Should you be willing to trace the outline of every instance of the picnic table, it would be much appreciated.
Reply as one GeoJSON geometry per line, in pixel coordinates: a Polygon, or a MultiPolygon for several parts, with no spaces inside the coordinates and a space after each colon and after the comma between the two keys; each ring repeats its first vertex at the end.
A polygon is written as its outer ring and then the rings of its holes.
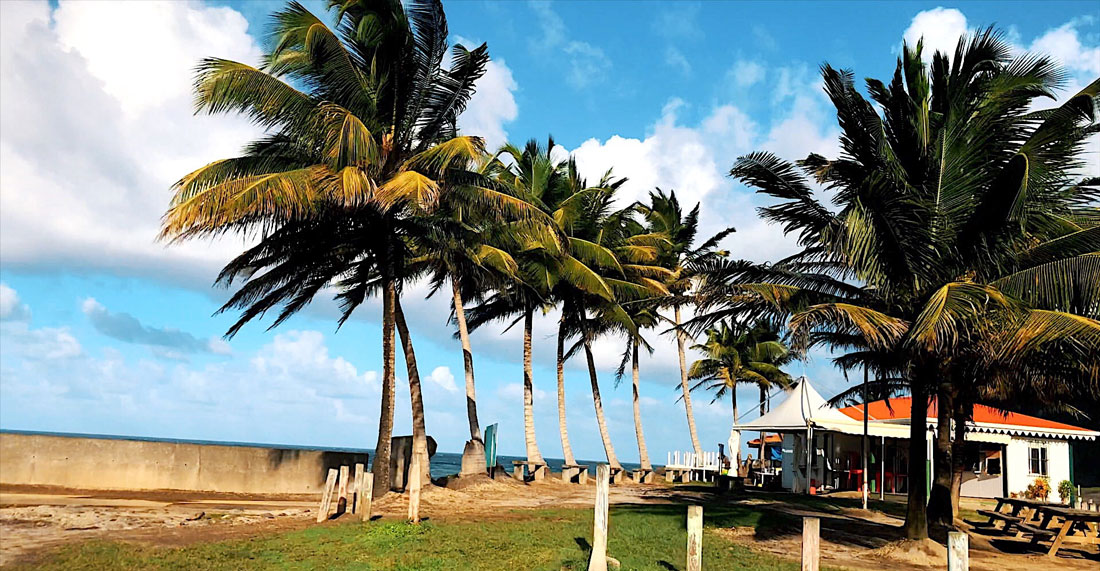
{"type": "Polygon", "coordinates": [[[1043,507],[1053,505],[1046,502],[1024,498],[998,497],[996,507],[992,510],[978,510],[979,514],[988,517],[987,525],[995,527],[998,521],[1003,522],[1002,530],[1009,533],[1012,527],[1031,522],[1037,522],[1038,510],[1043,507]]]}
{"type": "Polygon", "coordinates": [[[1037,508],[1039,523],[1035,525],[1030,523],[1017,524],[1020,529],[1032,534],[1031,544],[1035,545],[1040,541],[1051,541],[1051,547],[1047,553],[1048,557],[1056,557],[1058,551],[1064,543],[1100,544],[1100,512],[1087,511],[1054,504],[1048,504],[1037,508]],[[1060,525],[1054,520],[1061,519],[1060,525]]]}

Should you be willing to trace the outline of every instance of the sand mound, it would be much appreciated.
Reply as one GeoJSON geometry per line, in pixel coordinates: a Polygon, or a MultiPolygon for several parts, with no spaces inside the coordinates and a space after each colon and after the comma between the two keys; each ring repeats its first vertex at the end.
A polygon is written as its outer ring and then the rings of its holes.
{"type": "Polygon", "coordinates": [[[947,551],[945,547],[930,539],[923,540],[902,540],[889,543],[877,549],[870,551],[866,556],[872,558],[892,561],[914,565],[923,566],[944,567],[947,562],[947,551]]]}

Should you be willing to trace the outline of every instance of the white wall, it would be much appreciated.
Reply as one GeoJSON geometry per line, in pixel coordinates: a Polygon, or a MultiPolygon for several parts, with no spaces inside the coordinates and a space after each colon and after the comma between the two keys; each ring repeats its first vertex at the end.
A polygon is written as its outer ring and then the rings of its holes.
{"type": "Polygon", "coordinates": [[[1037,476],[1030,474],[1029,461],[1031,447],[1040,446],[1047,448],[1048,468],[1048,476],[1052,492],[1050,501],[1062,501],[1058,492],[1058,484],[1064,480],[1069,480],[1070,474],[1069,442],[1064,440],[1054,440],[1031,438],[1013,437],[1007,446],[1005,468],[1009,493],[1022,494],[1037,476]]]}

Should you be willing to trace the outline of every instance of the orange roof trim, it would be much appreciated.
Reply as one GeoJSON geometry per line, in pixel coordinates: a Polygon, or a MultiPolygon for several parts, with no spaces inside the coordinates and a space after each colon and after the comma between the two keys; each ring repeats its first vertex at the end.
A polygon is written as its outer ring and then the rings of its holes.
{"type": "MultiPolygon", "coordinates": [[[[1026,428],[1068,431],[1093,432],[1088,429],[1019,413],[1011,412],[977,403],[974,407],[973,421],[976,423],[993,424],[1026,428]]],[[[871,402],[868,406],[868,417],[872,420],[901,420],[911,418],[911,397],[901,397],[871,402]]],[[[842,408],[839,410],[853,419],[863,421],[863,405],[856,405],[842,408]]],[[[937,416],[937,399],[932,399],[927,412],[928,418],[933,422],[937,416]]]]}

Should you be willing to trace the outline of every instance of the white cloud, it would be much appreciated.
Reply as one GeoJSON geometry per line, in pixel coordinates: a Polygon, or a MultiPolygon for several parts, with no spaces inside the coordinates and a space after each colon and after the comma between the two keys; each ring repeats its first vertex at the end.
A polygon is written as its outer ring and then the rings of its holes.
{"type": "Polygon", "coordinates": [[[518,87],[509,68],[503,59],[489,61],[485,74],[476,84],[476,91],[465,110],[459,118],[459,127],[465,133],[481,136],[485,139],[488,149],[493,150],[507,142],[508,134],[504,124],[514,121],[518,115],[518,107],[514,97],[518,87]]]}
{"type": "Polygon", "coordinates": [[[1082,74],[1093,78],[1100,74],[1100,45],[1087,46],[1083,44],[1077,29],[1080,21],[1074,20],[1054,29],[1049,30],[1034,40],[1028,48],[1030,52],[1050,55],[1060,62],[1072,72],[1078,75],[1082,74]]]}
{"type": "Polygon", "coordinates": [[[566,63],[566,79],[575,89],[580,89],[604,82],[613,65],[602,49],[587,42],[569,37],[565,24],[559,15],[553,11],[549,1],[531,1],[529,5],[537,18],[542,35],[532,41],[536,48],[551,55],[554,60],[560,59],[566,63]]]}
{"type": "Polygon", "coordinates": [[[0,282],[0,321],[25,321],[30,319],[30,311],[28,306],[22,302],[16,290],[4,283],[0,282]]]}
{"type": "Polygon", "coordinates": [[[923,38],[922,59],[930,62],[935,52],[954,53],[959,37],[968,32],[967,19],[959,9],[938,7],[933,9],[919,12],[913,19],[903,35],[905,41],[910,47],[915,47],[918,41],[923,38]]]}
{"type": "Polygon", "coordinates": [[[226,8],[211,8],[195,2],[92,3],[63,1],[52,12],[47,3],[0,2],[4,24],[0,68],[0,122],[3,126],[0,142],[0,251],[6,266],[47,270],[100,270],[205,286],[239,246],[226,239],[212,244],[193,243],[169,248],[155,242],[160,217],[166,207],[172,183],[184,174],[214,159],[235,154],[258,130],[237,117],[194,117],[189,86],[199,57],[214,55],[255,63],[260,53],[240,15],[226,8]]]}
{"type": "Polygon", "coordinates": [[[742,60],[738,60],[731,69],[729,73],[734,82],[737,86],[742,88],[749,87],[763,80],[765,72],[765,67],[755,61],[742,60]]]}
{"type": "Polygon", "coordinates": [[[434,369],[429,376],[428,380],[448,392],[455,393],[459,390],[454,381],[454,377],[448,366],[439,366],[434,369]]]}
{"type": "Polygon", "coordinates": [[[665,63],[671,67],[675,68],[685,75],[689,75],[691,73],[692,67],[690,63],[683,53],[677,48],[673,46],[667,46],[665,53],[665,63]]]}

